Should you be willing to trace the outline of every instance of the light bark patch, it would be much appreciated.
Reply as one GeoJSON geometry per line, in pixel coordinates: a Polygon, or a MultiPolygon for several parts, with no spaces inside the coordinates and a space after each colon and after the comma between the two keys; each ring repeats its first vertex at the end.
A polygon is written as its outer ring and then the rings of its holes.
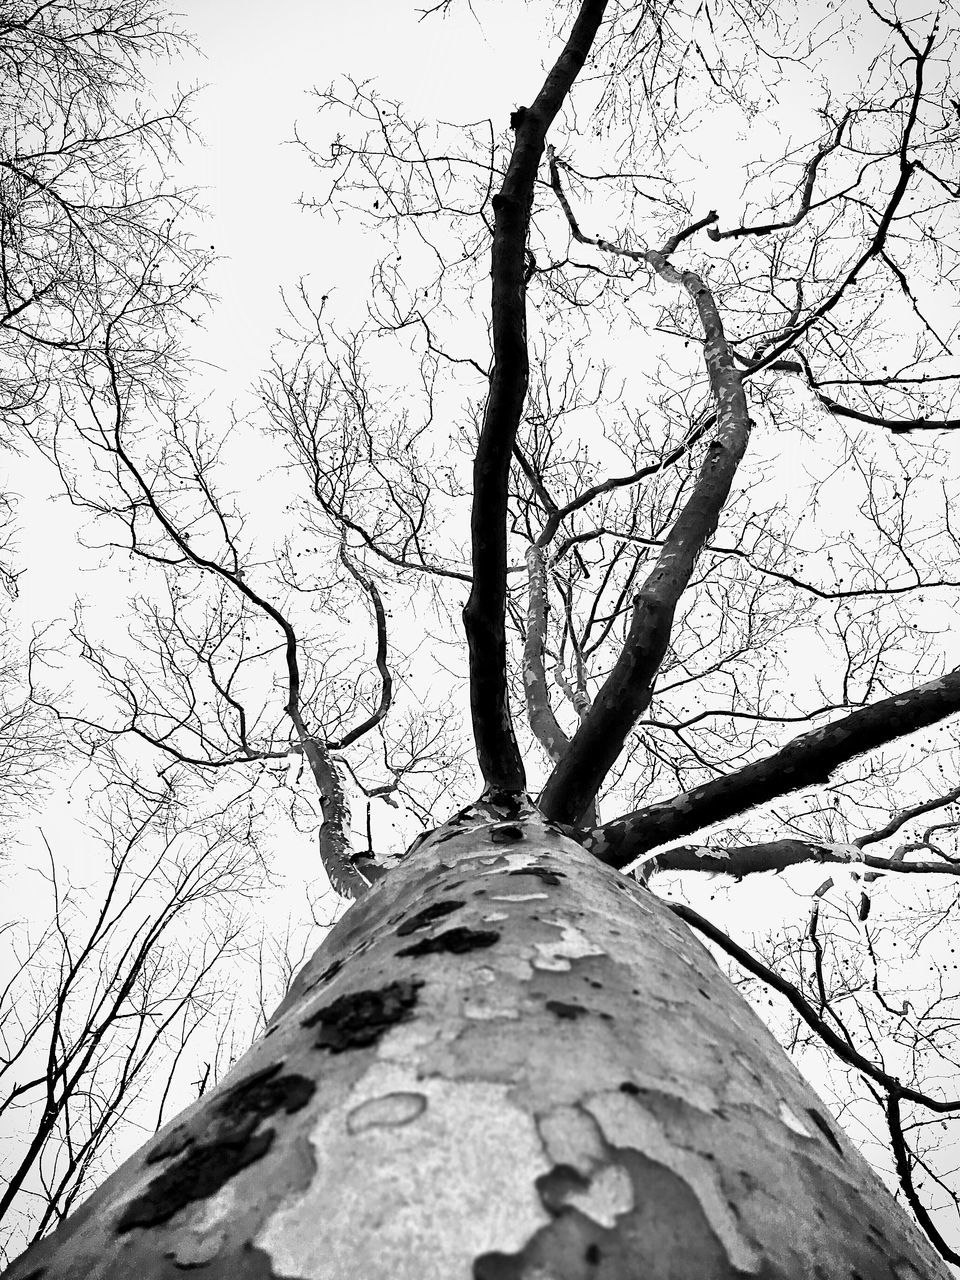
{"type": "Polygon", "coordinates": [[[428,1102],[422,1093],[408,1092],[394,1092],[368,1101],[353,1109],[347,1116],[347,1128],[350,1133],[355,1134],[371,1128],[384,1127],[393,1127],[408,1124],[422,1114],[428,1102]]]}
{"type": "Polygon", "coordinates": [[[562,932],[560,938],[546,942],[538,942],[534,944],[536,955],[532,961],[534,968],[544,970],[565,971],[570,969],[572,960],[586,957],[605,954],[604,949],[600,947],[569,922],[560,919],[550,922],[562,932]]]}
{"type": "Polygon", "coordinates": [[[682,1148],[675,1134],[668,1137],[658,1119],[628,1094],[619,1092],[597,1095],[591,1098],[587,1106],[598,1122],[607,1141],[612,1147],[632,1148],[648,1159],[672,1171],[694,1194],[712,1230],[722,1245],[733,1267],[748,1273],[759,1270],[760,1256],[755,1246],[743,1236],[737,1219],[719,1185],[716,1173],[707,1160],[694,1151],[682,1148]]]}
{"type": "Polygon", "coordinates": [[[778,1108],[781,1121],[794,1132],[804,1137],[811,1138],[814,1136],[804,1123],[789,1106],[786,1102],[781,1100],[778,1108]]]}

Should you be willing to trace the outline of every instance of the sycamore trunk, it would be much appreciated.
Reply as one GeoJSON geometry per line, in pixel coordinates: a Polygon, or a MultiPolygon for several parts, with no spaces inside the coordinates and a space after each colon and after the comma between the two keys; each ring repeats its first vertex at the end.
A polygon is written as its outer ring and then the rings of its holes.
{"type": "Polygon", "coordinates": [[[601,864],[536,813],[481,803],[439,828],[344,916],[294,982],[265,1034],[219,1085],[148,1142],[60,1230],[14,1263],[9,1280],[130,1280],[182,1276],[304,1280],[706,1280],[735,1277],[912,1280],[946,1274],[930,1249],[703,947],[651,893],[601,864]]]}

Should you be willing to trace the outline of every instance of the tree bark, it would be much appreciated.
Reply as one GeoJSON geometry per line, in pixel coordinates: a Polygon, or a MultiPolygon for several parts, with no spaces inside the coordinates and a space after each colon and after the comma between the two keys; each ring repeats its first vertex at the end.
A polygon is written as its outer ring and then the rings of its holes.
{"type": "Polygon", "coordinates": [[[946,1275],[934,1254],[704,948],[655,896],[600,863],[524,803],[474,805],[431,834],[344,916],[297,978],[262,1038],[214,1089],[148,1142],[57,1233],[28,1251],[7,1273],[10,1280],[100,1280],[183,1276],[344,1280],[599,1280],[824,1277],[902,1280],[946,1275]]]}

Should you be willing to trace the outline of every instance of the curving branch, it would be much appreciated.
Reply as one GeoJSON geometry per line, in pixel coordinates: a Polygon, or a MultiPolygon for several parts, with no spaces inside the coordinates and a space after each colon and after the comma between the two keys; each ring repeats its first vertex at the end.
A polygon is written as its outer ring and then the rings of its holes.
{"type": "Polygon", "coordinates": [[[487,791],[513,793],[525,791],[525,774],[509,713],[506,662],[507,501],[510,461],[527,391],[529,369],[525,313],[526,285],[526,244],[535,183],[547,131],[561,107],[587,57],[606,9],[606,0],[583,0],[569,37],[530,108],[519,108],[511,118],[515,141],[502,186],[493,199],[494,229],[491,259],[493,364],[484,416],[474,462],[471,531],[473,584],[462,616],[469,650],[471,716],[480,768],[487,791]]]}
{"type": "Polygon", "coordinates": [[[935,1247],[944,1259],[954,1264],[960,1264],[960,1255],[948,1245],[934,1223],[928,1211],[920,1199],[913,1181],[911,1158],[903,1131],[900,1109],[900,1098],[896,1091],[890,1091],[886,1098],[885,1115],[899,1182],[905,1196],[919,1223],[935,1247]]]}
{"type": "Polygon", "coordinates": [[[748,952],[726,934],[687,905],[665,900],[665,905],[676,915],[705,936],[736,960],[738,964],[783,996],[812,1030],[840,1059],[899,1098],[906,1098],[940,1114],[960,1110],[960,1099],[939,1100],[908,1086],[869,1060],[817,1015],[798,988],[748,952]]]}
{"type": "Polygon", "coordinates": [[[711,226],[706,232],[712,241],[755,235],[765,235],[795,227],[814,209],[833,201],[837,196],[825,197],[822,201],[813,202],[813,195],[819,166],[831,154],[840,147],[844,130],[851,117],[849,108],[842,117],[834,132],[805,164],[805,175],[796,212],[788,219],[762,224],[745,225],[723,231],[711,226]]]}
{"type": "MultiPolygon", "coordinates": [[[[620,655],[562,759],[555,768],[541,796],[541,806],[548,819],[577,823],[595,797],[637,720],[650,703],[657,674],[667,650],[677,603],[687,586],[700,553],[714,533],[748,441],[751,422],[742,383],[713,295],[697,273],[678,271],[667,258],[687,236],[717,217],[712,213],[673,236],[660,251],[626,251],[640,257],[666,281],[683,286],[696,307],[705,336],[704,356],[716,405],[717,434],[710,442],[691,494],[673,524],[653,568],[635,597],[628,634],[620,655]]],[[[575,235],[583,240],[560,186],[556,163],[551,156],[551,179],[575,235]]],[[[591,241],[609,252],[620,252],[606,241],[591,241]]]]}
{"type": "Polygon", "coordinates": [[[299,713],[290,713],[319,792],[322,818],[319,836],[319,846],[321,861],[331,886],[339,895],[357,899],[369,889],[369,883],[354,866],[349,834],[349,806],[337,767],[326,745],[319,739],[308,734],[299,713]]]}
{"type": "Polygon", "coordinates": [[[337,741],[329,744],[332,750],[341,750],[359,739],[382,722],[390,708],[393,694],[393,677],[387,659],[387,641],[386,614],[379,591],[373,580],[365,576],[353,563],[347,552],[344,537],[340,544],[339,558],[351,575],[369,594],[375,615],[377,631],[377,650],[375,660],[381,683],[380,697],[377,706],[372,713],[337,741]]]}
{"type": "MultiPolygon", "coordinates": [[[[349,807],[338,770],[327,744],[308,730],[301,712],[302,681],[297,634],[286,616],[248,584],[242,572],[237,554],[221,516],[221,525],[230,555],[229,566],[200,554],[157,499],[150,484],[126,449],[123,439],[124,403],[120,388],[118,372],[110,349],[109,330],[105,353],[114,410],[111,428],[111,448],[116,458],[135,483],[143,502],[176,549],[180,559],[215,575],[276,624],[282,633],[287,679],[285,708],[318,788],[323,819],[319,837],[321,858],[332,887],[339,893],[358,898],[370,886],[352,864],[349,835],[349,807]]],[[[374,714],[373,723],[378,723],[385,711],[384,694],[389,705],[391,683],[385,660],[385,620],[378,615],[378,664],[382,676],[381,715],[374,714]]],[[[219,516],[213,496],[207,487],[205,494],[219,516]]],[[[380,596],[375,591],[371,593],[376,608],[380,596]]],[[[348,740],[353,741],[360,733],[354,733],[348,740]]]]}

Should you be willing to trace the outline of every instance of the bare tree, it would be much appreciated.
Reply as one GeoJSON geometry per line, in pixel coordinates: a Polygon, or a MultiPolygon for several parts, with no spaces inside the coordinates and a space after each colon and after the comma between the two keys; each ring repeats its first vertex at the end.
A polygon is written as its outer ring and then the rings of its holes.
{"type": "Polygon", "coordinates": [[[788,15],[723,6],[632,6],[588,0],[550,10],[562,32],[537,95],[498,124],[424,125],[356,81],[317,94],[329,141],[315,146],[320,208],[364,217],[387,237],[363,326],[346,333],[304,284],[291,310],[301,322],[260,387],[260,417],[216,434],[195,412],[141,384],[112,325],[86,360],[56,453],[62,481],[139,574],[133,633],[113,648],[78,614],[71,634],[99,690],[48,703],[92,753],[148,748],[159,767],[237,779],[247,795],[298,756],[313,784],[321,866],[336,892],[359,898],[300,972],[259,1040],[220,1082],[114,1174],[61,1229],[15,1263],[10,1276],[164,1275],[180,1269],[333,1276],[938,1275],[958,1257],[950,1175],[932,1140],[960,1107],[949,1082],[955,977],[922,1010],[882,976],[881,908],[890,883],[947,886],[919,912],[949,928],[957,853],[919,825],[957,801],[953,741],[921,741],[960,708],[960,671],[948,670],[930,597],[951,602],[960,579],[950,447],[957,373],[949,363],[956,247],[954,28],[869,4],[851,33],[875,52],[856,85],[835,91],[829,42],[788,15]],[[803,934],[785,928],[751,951],[665,886],[671,873],[747,878],[822,864],[856,879],[856,909],[845,912],[825,878],[806,894],[803,934]],[[807,137],[755,171],[733,219],[700,207],[693,142],[699,118],[776,120],[773,90],[823,89],[807,137]],[[924,1233],[891,1198],[693,932],[768,991],[788,1042],[825,1045],[858,1126],[882,1114],[892,1175],[924,1233]],[[281,443],[300,490],[261,518],[232,491],[227,451],[254,449],[256,421],[281,443]],[[465,682],[482,795],[443,821],[464,783],[451,703],[465,682]],[[371,816],[391,800],[425,827],[408,848],[381,845],[371,816]],[[343,621],[366,615],[366,654],[344,651],[343,621]],[[493,280],[489,314],[472,303],[486,270],[493,280]],[[425,675],[420,637],[446,658],[425,675]],[[461,605],[466,653],[450,634],[461,605]],[[402,607],[418,638],[389,622],[402,607]]]}
{"type": "Polygon", "coordinates": [[[185,40],[163,6],[151,0],[10,0],[0,17],[0,384],[5,444],[15,444],[23,427],[34,427],[43,409],[52,410],[78,361],[102,344],[106,324],[123,334],[124,357],[141,378],[175,369],[177,338],[172,317],[196,312],[205,255],[193,244],[181,223],[194,198],[171,182],[178,142],[189,132],[190,93],[180,91],[169,105],[152,108],[146,97],[150,65],[175,57],[185,40]]]}
{"type": "Polygon", "coordinates": [[[0,1118],[4,1133],[3,1192],[0,1198],[0,1225],[5,1259],[64,1219],[123,1150],[163,1123],[168,1100],[196,1095],[185,1075],[194,1064],[193,1045],[220,1021],[242,939],[241,900],[252,895],[259,879],[239,811],[185,814],[185,797],[172,786],[136,793],[128,782],[104,789],[87,825],[82,866],[42,838],[48,860],[20,871],[13,885],[18,903],[33,902],[27,920],[9,918],[3,930],[5,984],[0,999],[0,1038],[2,1042],[0,1118]],[[101,878],[93,851],[102,847],[109,872],[101,878]]]}

